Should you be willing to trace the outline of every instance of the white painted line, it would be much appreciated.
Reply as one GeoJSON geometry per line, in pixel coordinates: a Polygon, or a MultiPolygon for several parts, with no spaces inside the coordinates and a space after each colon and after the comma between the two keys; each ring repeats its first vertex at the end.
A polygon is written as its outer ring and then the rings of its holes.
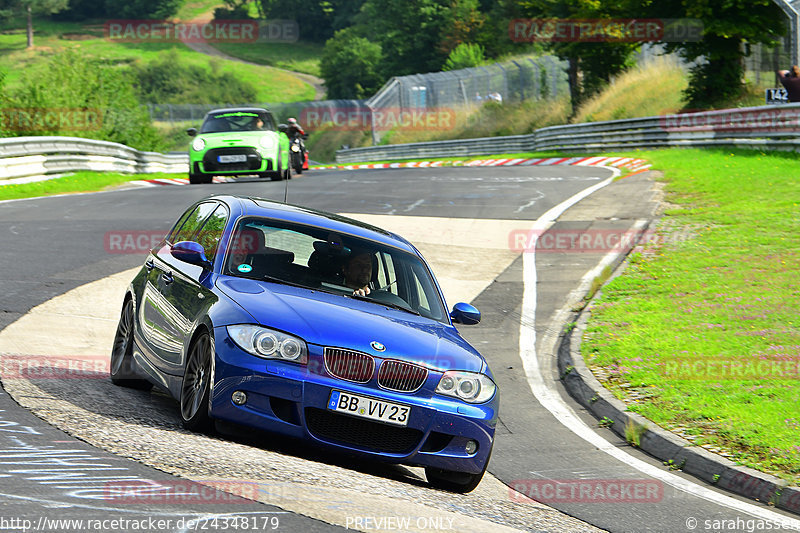
{"type": "MultiPolygon", "coordinates": [[[[544,377],[537,357],[535,324],[537,275],[536,270],[535,255],[532,251],[523,254],[523,287],[522,318],[520,322],[520,354],[529,386],[539,403],[552,414],[554,418],[578,436],[601,451],[649,476],[682,491],[703,499],[758,518],[783,524],[790,523],[793,528],[800,530],[800,520],[792,519],[756,505],[741,501],[696,484],[634,457],[611,444],[586,425],[560,396],[553,383],[544,377]]],[[[564,211],[582,199],[611,183],[620,173],[619,169],[606,167],[614,173],[612,177],[582,191],[553,207],[536,220],[531,228],[532,236],[540,235],[550,227],[564,211]]],[[[597,271],[613,260],[618,252],[611,252],[602,259],[600,264],[582,278],[581,285],[591,281],[597,271]]],[[[535,250],[535,243],[528,249],[535,250]]]]}

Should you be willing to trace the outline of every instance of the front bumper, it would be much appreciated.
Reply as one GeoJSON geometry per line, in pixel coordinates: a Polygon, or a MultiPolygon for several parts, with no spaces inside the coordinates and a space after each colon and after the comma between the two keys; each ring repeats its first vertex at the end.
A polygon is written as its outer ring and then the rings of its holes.
{"type": "Polygon", "coordinates": [[[195,152],[191,154],[191,164],[195,173],[204,174],[227,175],[240,175],[274,171],[277,167],[276,157],[253,147],[242,146],[240,147],[228,147],[210,148],[202,152],[195,152]],[[219,163],[219,156],[244,156],[246,161],[227,163],[219,163]]]}
{"type": "MultiPolygon", "coordinates": [[[[483,471],[490,455],[497,420],[498,396],[482,405],[471,405],[455,399],[430,394],[428,384],[415,393],[397,393],[334,378],[327,373],[322,362],[322,348],[309,345],[309,362],[307,366],[258,358],[239,349],[228,337],[224,328],[218,328],[215,337],[223,341],[216,344],[216,364],[210,411],[211,417],[311,441],[327,448],[367,456],[377,460],[416,466],[430,466],[443,469],[477,474],[483,471]],[[410,406],[411,411],[407,428],[339,413],[326,408],[333,389],[410,406]],[[246,405],[236,406],[231,399],[233,391],[244,391],[247,395],[246,405]],[[472,454],[465,452],[465,446],[470,439],[478,443],[478,450],[472,454]]],[[[431,371],[430,383],[439,381],[431,371]]]]}

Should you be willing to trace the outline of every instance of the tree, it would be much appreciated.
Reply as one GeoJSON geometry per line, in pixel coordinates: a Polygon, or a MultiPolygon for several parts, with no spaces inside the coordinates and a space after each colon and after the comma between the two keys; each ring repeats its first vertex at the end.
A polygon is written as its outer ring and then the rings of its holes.
{"type": "Polygon", "coordinates": [[[351,25],[354,17],[359,11],[365,0],[259,0],[262,13],[269,19],[287,19],[296,20],[299,27],[301,39],[323,43],[332,37],[336,31],[343,29],[351,25]]]}
{"type": "Polygon", "coordinates": [[[383,54],[380,45],[372,42],[358,35],[356,29],[351,28],[338,31],[326,44],[320,63],[321,75],[325,81],[327,92],[327,97],[332,99],[365,98],[377,91],[383,83],[383,78],[379,72],[379,68],[383,60],[383,54]]]}
{"type": "MultiPolygon", "coordinates": [[[[596,42],[589,42],[576,39],[569,41],[559,41],[550,43],[548,47],[557,56],[568,61],[568,75],[573,112],[575,113],[580,103],[598,92],[610,82],[611,78],[631,66],[630,56],[639,47],[641,43],[611,40],[596,42]]],[[[529,0],[520,3],[518,8],[525,16],[539,18],[572,19],[611,19],[629,17],[637,17],[631,15],[640,0],[529,0]]]]}
{"type": "Polygon", "coordinates": [[[50,15],[63,10],[67,7],[68,0],[0,0],[0,18],[9,18],[14,15],[24,13],[26,18],[27,34],[27,48],[32,48],[34,44],[33,19],[33,15],[50,15]]]}
{"type": "Polygon", "coordinates": [[[147,19],[162,20],[167,19],[175,15],[182,4],[184,0],[105,0],[105,10],[109,15],[119,19],[147,19]]]}
{"type": "Polygon", "coordinates": [[[440,47],[445,54],[449,54],[459,45],[467,43],[475,43],[486,21],[486,16],[480,12],[478,0],[453,0],[446,15],[446,23],[442,32],[440,47]]]}
{"type": "Polygon", "coordinates": [[[440,70],[450,52],[442,50],[441,42],[448,23],[451,5],[450,0],[417,0],[413,2],[399,2],[395,0],[366,0],[357,18],[357,25],[363,36],[368,36],[380,44],[385,59],[381,70],[384,77],[396,76],[440,70]]]}
{"type": "Polygon", "coordinates": [[[690,69],[690,83],[685,92],[689,108],[706,108],[725,103],[740,95],[743,89],[744,59],[749,45],[756,43],[775,45],[786,30],[785,16],[774,0],[647,0],[645,7],[648,17],[681,18],[695,18],[703,22],[703,37],[700,41],[666,43],[667,52],[677,51],[685,60],[698,62],[690,69]]]}

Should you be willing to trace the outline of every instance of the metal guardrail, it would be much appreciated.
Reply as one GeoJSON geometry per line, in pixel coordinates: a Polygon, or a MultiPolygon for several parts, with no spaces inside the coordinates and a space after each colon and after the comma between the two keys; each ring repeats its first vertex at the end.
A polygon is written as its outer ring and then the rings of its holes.
{"type": "Polygon", "coordinates": [[[681,147],[739,147],[768,150],[800,150],[800,104],[788,104],[712,111],[548,127],[539,129],[527,135],[439,141],[345,149],[336,152],[336,161],[342,163],[352,163],[390,159],[407,159],[423,157],[460,157],[477,155],[547,151],[584,152],[646,148],[681,147]]]}
{"type": "Polygon", "coordinates": [[[48,175],[79,171],[108,171],[139,174],[159,172],[176,173],[188,173],[188,154],[164,154],[153,152],[143,152],[118,143],[72,137],[42,137],[20,137],[0,139],[0,180],[16,178],[48,175]]]}

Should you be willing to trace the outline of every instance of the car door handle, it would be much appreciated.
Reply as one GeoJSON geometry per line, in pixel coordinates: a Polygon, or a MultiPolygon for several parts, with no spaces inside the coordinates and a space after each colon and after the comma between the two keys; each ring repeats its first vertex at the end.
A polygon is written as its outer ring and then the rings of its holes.
{"type": "Polygon", "coordinates": [[[152,271],[155,266],[154,260],[151,258],[149,259],[147,259],[145,263],[145,267],[148,271],[148,272],[152,271]]]}
{"type": "Polygon", "coordinates": [[[171,284],[174,280],[174,278],[171,272],[165,272],[163,273],[162,274],[162,278],[165,284],[167,285],[171,284]]]}

